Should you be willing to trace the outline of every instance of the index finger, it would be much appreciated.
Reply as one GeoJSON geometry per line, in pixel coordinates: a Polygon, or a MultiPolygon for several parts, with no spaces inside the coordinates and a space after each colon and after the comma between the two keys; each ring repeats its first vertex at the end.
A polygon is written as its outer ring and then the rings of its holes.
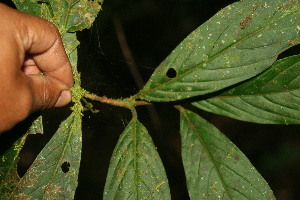
{"type": "Polygon", "coordinates": [[[12,17],[15,17],[20,32],[20,36],[23,43],[25,52],[33,57],[35,63],[40,70],[47,76],[57,79],[69,87],[71,87],[73,84],[72,68],[64,49],[60,34],[57,28],[51,23],[41,18],[25,13],[24,13],[15,10],[16,14],[12,17]]]}

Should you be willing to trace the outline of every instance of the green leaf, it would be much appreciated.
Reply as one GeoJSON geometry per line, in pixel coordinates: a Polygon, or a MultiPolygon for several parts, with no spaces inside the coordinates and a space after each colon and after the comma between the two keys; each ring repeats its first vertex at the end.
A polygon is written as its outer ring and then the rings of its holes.
{"type": "Polygon", "coordinates": [[[43,129],[42,118],[40,115],[32,124],[31,126],[25,135],[19,139],[7,150],[0,155],[1,160],[0,161],[0,195],[1,199],[8,199],[20,180],[20,178],[17,172],[17,166],[19,159],[19,154],[23,146],[28,135],[29,134],[43,133],[43,129]]]}
{"type": "Polygon", "coordinates": [[[101,8],[101,4],[104,0],[44,0],[41,2],[45,2],[50,5],[49,10],[45,10],[45,16],[49,16],[49,12],[52,16],[49,20],[57,25],[62,35],[67,32],[79,31],[90,27],[94,21],[98,13],[101,8]]]}
{"type": "Polygon", "coordinates": [[[274,62],[279,54],[290,47],[299,43],[299,38],[300,4],[299,0],[244,0],[230,5],[223,9],[193,32],[161,63],[137,97],[150,101],[173,101],[214,92],[250,78],[260,73],[268,68],[274,62]]]}
{"type": "Polygon", "coordinates": [[[223,199],[221,200],[232,199],[240,200],[247,199],[266,200],[275,199],[271,190],[268,185],[246,157],[230,140],[211,124],[193,112],[180,108],[181,117],[180,118],[180,130],[182,142],[182,156],[188,190],[191,200],[200,199],[223,199]]]}
{"type": "Polygon", "coordinates": [[[77,60],[78,62],[77,48],[79,44],[79,42],[76,37],[76,34],[74,33],[67,33],[63,36],[62,40],[67,54],[73,70],[75,70],[77,73],[77,60]]]}
{"type": "Polygon", "coordinates": [[[81,157],[81,148],[82,144],[81,133],[81,115],[74,111],[66,120],[62,122],[59,128],[55,134],[37,157],[33,164],[22,178],[18,184],[17,187],[12,194],[9,199],[73,199],[77,185],[78,174],[81,157]]]}
{"type": "Polygon", "coordinates": [[[27,132],[28,134],[32,134],[43,133],[43,127],[42,116],[40,116],[35,120],[34,121],[31,126],[28,130],[27,132]]]}
{"type": "Polygon", "coordinates": [[[14,143],[8,150],[1,155],[0,166],[0,195],[1,199],[8,199],[14,189],[19,181],[19,177],[17,173],[17,164],[19,160],[19,153],[21,150],[25,142],[27,135],[27,134],[21,138],[14,143]]]}
{"type": "Polygon", "coordinates": [[[131,199],[135,200],[152,199],[170,199],[170,194],[167,177],[162,163],[150,136],[145,128],[137,119],[133,119],[128,125],[121,135],[113,153],[110,164],[103,197],[104,200],[119,199],[124,199],[128,200],[131,199]]]}
{"type": "Polygon", "coordinates": [[[20,11],[32,14],[37,16],[41,16],[41,4],[38,4],[38,0],[12,0],[14,3],[17,9],[20,11]]]}
{"type": "MultiPolygon", "coordinates": [[[[66,54],[70,56],[70,54],[76,50],[77,50],[78,45],[80,44],[76,37],[76,34],[74,33],[66,33],[63,37],[62,39],[66,53],[66,54]]],[[[77,60],[76,58],[76,63],[73,64],[77,64],[77,60]]]]}
{"type": "Polygon", "coordinates": [[[245,121],[268,124],[299,124],[300,122],[300,73],[300,54],[277,61],[273,66],[260,75],[221,94],[215,97],[193,103],[193,105],[207,111],[245,121]]]}

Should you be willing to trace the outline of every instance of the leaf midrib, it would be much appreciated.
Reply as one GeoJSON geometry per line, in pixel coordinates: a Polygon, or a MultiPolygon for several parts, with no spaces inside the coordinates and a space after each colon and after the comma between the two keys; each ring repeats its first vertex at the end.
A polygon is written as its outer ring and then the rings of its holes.
{"type": "MultiPolygon", "coordinates": [[[[53,174],[57,174],[57,172],[61,165],[62,161],[65,156],[65,153],[67,146],[68,145],[71,138],[75,132],[75,131],[70,130],[70,133],[72,134],[68,134],[68,136],[66,142],[65,141],[64,145],[60,158],[57,163],[54,171],[53,174]]],[[[56,176],[54,176],[52,175],[50,180],[45,186],[44,192],[43,192],[41,196],[44,197],[46,192],[47,186],[52,184],[50,183],[52,183],[56,176]]],[[[79,123],[74,123],[74,121],[78,121],[74,119],[78,117],[78,115],[77,117],[75,113],[73,119],[71,122],[71,124],[75,124],[76,127],[79,123]]],[[[68,128],[70,129],[72,127],[73,129],[72,125],[68,128]]],[[[79,118],[81,118],[81,115],[79,115],[79,118]]],[[[60,133],[63,134],[65,133],[60,133]]]]}
{"type": "Polygon", "coordinates": [[[133,162],[134,166],[134,193],[135,199],[138,199],[138,169],[136,168],[138,168],[137,164],[138,166],[137,158],[138,160],[137,156],[138,158],[137,153],[138,155],[137,148],[137,131],[138,127],[137,126],[138,124],[137,119],[132,119],[134,120],[133,123],[134,121],[133,130],[133,140],[134,144],[133,148],[134,154],[134,164],[133,162]]]}
{"type": "Polygon", "coordinates": [[[227,188],[219,170],[215,163],[213,158],[210,152],[207,148],[205,143],[202,139],[200,135],[200,134],[196,128],[194,124],[190,119],[185,109],[184,109],[180,111],[183,113],[189,124],[196,134],[195,134],[198,139],[202,145],[204,149],[204,150],[208,156],[209,159],[213,165],[213,167],[215,170],[218,176],[221,181],[222,187],[224,188],[224,192],[228,195],[230,199],[234,199],[233,198],[227,190],[226,188],[227,188]]]}

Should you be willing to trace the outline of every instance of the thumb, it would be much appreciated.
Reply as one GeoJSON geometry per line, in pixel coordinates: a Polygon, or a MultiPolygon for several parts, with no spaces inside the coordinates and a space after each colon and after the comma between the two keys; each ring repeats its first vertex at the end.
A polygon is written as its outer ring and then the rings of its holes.
{"type": "Polygon", "coordinates": [[[33,100],[33,109],[34,111],[54,107],[59,107],[67,105],[71,100],[71,93],[68,86],[67,86],[58,80],[54,78],[48,76],[40,75],[30,75],[27,77],[31,79],[31,89],[33,100]]]}

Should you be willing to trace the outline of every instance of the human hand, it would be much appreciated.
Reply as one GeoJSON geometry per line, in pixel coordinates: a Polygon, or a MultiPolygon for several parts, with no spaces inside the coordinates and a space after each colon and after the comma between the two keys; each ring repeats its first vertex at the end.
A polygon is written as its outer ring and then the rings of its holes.
{"type": "Polygon", "coordinates": [[[64,106],[71,101],[71,93],[69,89],[73,84],[72,69],[64,49],[60,35],[57,29],[54,25],[47,21],[35,16],[17,11],[0,3],[0,133],[11,128],[19,122],[23,120],[33,112],[47,108],[64,106]]]}

